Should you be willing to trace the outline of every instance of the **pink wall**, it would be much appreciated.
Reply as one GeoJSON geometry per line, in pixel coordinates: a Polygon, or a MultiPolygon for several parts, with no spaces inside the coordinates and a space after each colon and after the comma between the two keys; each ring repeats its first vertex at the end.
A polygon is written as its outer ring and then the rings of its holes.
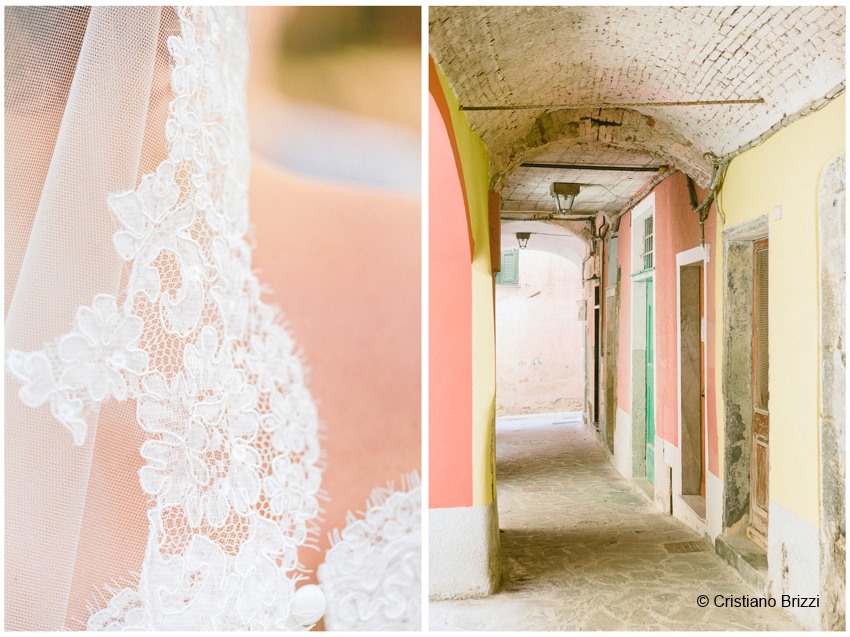
{"type": "MultiPolygon", "coordinates": [[[[659,436],[678,446],[678,424],[677,277],[676,254],[699,246],[700,236],[698,215],[691,209],[685,174],[679,173],[665,180],[655,188],[655,215],[656,373],[656,430],[659,436]]],[[[631,244],[631,212],[621,219],[618,237],[618,260],[622,276],[619,336],[618,385],[618,407],[630,414],[630,366],[631,244]]],[[[715,358],[714,354],[715,332],[715,281],[714,268],[709,265],[705,270],[707,333],[705,349],[707,371],[706,376],[706,390],[708,449],[708,470],[715,475],[719,473],[716,417],[715,358]]],[[[705,224],[705,238],[711,243],[715,236],[716,213],[713,205],[705,224]]],[[[716,258],[717,247],[711,246],[711,259],[716,258]]],[[[705,193],[698,188],[697,193],[700,201],[705,193]]]]}
{"type": "Polygon", "coordinates": [[[655,224],[656,366],[656,431],[663,439],[678,445],[678,356],[677,277],[676,254],[698,246],[700,238],[698,216],[691,207],[684,173],[678,173],[664,181],[655,188],[655,224]]]}
{"type": "Polygon", "coordinates": [[[429,297],[429,470],[434,479],[429,482],[429,507],[434,508],[472,506],[472,296],[470,240],[462,170],[453,141],[453,130],[447,104],[436,75],[432,72],[429,84],[429,297]]]}

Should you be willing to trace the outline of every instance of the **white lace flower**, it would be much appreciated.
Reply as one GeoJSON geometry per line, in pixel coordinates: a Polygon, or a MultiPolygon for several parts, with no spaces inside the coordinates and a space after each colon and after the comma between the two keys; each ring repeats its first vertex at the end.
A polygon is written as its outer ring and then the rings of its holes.
{"type": "Polygon", "coordinates": [[[194,526],[199,526],[203,511],[200,503],[199,488],[207,487],[210,482],[210,472],[204,457],[209,445],[209,439],[204,424],[197,420],[190,421],[186,438],[169,434],[162,435],[160,439],[147,440],[141,445],[140,454],[148,462],[139,470],[140,482],[143,492],[156,496],[163,507],[181,506],[187,509],[187,516],[194,526]],[[188,506],[192,506],[193,517],[188,514],[188,506]]]}
{"type": "Polygon", "coordinates": [[[310,443],[315,437],[318,427],[318,416],[313,402],[308,392],[300,386],[293,386],[285,396],[279,393],[271,394],[270,403],[271,412],[265,418],[264,429],[273,432],[272,443],[275,449],[282,452],[289,452],[297,454],[306,453],[308,462],[312,462],[318,459],[317,451],[310,443]]]}
{"type": "Polygon", "coordinates": [[[284,456],[279,456],[273,461],[271,474],[263,479],[263,490],[269,500],[272,511],[277,515],[293,511],[303,511],[307,517],[314,517],[318,512],[318,501],[315,494],[318,490],[321,479],[321,473],[314,467],[306,468],[284,456]]]}
{"type": "Polygon", "coordinates": [[[260,418],[257,408],[258,393],[256,388],[248,382],[245,374],[242,370],[236,369],[228,380],[223,393],[224,394],[223,409],[228,428],[234,438],[240,437],[250,439],[256,434],[259,428],[260,418]]]}
{"type": "Polygon", "coordinates": [[[38,407],[45,403],[58,389],[50,360],[41,352],[26,353],[18,351],[11,351],[6,362],[10,370],[22,383],[18,393],[22,402],[29,407],[38,407]]]}
{"type": "Polygon", "coordinates": [[[195,534],[183,554],[163,563],[156,564],[158,573],[153,578],[147,578],[143,595],[153,617],[154,627],[159,630],[215,630],[226,621],[227,603],[236,589],[237,580],[228,574],[228,558],[219,546],[204,536],[195,534]]]}
{"type": "Polygon", "coordinates": [[[221,394],[227,378],[233,371],[232,360],[221,346],[218,333],[212,326],[204,326],[201,330],[196,344],[188,343],[184,349],[183,363],[187,376],[190,392],[197,396],[205,396],[213,399],[221,394]]]}
{"type": "Polygon", "coordinates": [[[142,384],[142,391],[137,400],[137,420],[146,431],[153,433],[168,433],[180,437],[184,437],[188,429],[189,422],[197,407],[197,400],[195,394],[191,392],[184,372],[177,374],[169,384],[160,372],[154,372],[146,376],[142,384]]]}
{"type": "Polygon", "coordinates": [[[186,234],[198,217],[191,201],[177,206],[180,192],[175,181],[175,165],[166,160],[154,174],[144,178],[137,190],[111,195],[108,199],[109,206],[124,228],[114,235],[115,248],[121,258],[134,261],[136,265],[132,280],[136,290],[145,293],[152,301],[158,299],[166,325],[171,331],[181,335],[188,335],[197,324],[204,304],[204,283],[212,274],[203,259],[200,246],[186,234]],[[163,281],[154,263],[164,252],[177,262],[176,273],[180,279],[163,281]]]}
{"type": "Polygon", "coordinates": [[[106,294],[96,296],[91,306],[82,306],[76,314],[75,330],[59,340],[57,351],[64,365],[60,380],[61,384],[76,389],[84,389],[94,402],[102,402],[108,394],[122,401],[127,397],[127,378],[143,373],[147,365],[147,353],[135,347],[143,327],[142,321],[134,316],[126,316],[119,312],[115,297],[106,294]]]}
{"type": "Polygon", "coordinates": [[[210,43],[196,44],[195,31],[186,31],[181,38],[173,36],[168,39],[168,46],[175,62],[172,72],[172,85],[178,97],[172,103],[173,118],[167,123],[166,134],[171,146],[169,158],[178,163],[191,158],[205,173],[209,167],[207,163],[214,157],[220,165],[230,164],[233,155],[230,145],[230,137],[226,128],[216,121],[203,121],[188,110],[189,99],[194,95],[201,92],[208,97],[207,106],[210,112],[226,115],[229,105],[221,65],[216,63],[219,59],[218,53],[210,43]]]}
{"type": "Polygon", "coordinates": [[[22,383],[18,393],[23,404],[35,408],[49,401],[51,414],[71,432],[75,446],[83,445],[87,432],[87,423],[82,413],[84,406],[81,400],[69,396],[58,388],[51,362],[43,352],[24,353],[17,351],[10,351],[7,361],[8,369],[22,383]]]}
{"type": "Polygon", "coordinates": [[[229,487],[229,500],[236,511],[242,515],[247,515],[259,499],[261,488],[260,472],[261,460],[257,451],[250,445],[235,439],[230,445],[230,463],[228,472],[225,480],[229,487]]]}
{"type": "Polygon", "coordinates": [[[258,286],[250,284],[253,277],[250,271],[250,253],[246,251],[238,251],[235,257],[231,248],[224,239],[218,238],[213,243],[211,252],[218,275],[216,283],[211,290],[211,294],[216,301],[224,321],[227,337],[235,337],[244,333],[248,319],[250,306],[255,305],[259,295],[258,286]]]}
{"type": "Polygon", "coordinates": [[[111,597],[107,605],[89,618],[86,628],[93,631],[106,630],[151,630],[150,617],[146,611],[144,601],[141,595],[137,590],[130,588],[123,588],[111,597]]]}
{"type": "Polygon", "coordinates": [[[281,330],[270,330],[264,337],[252,336],[250,343],[251,347],[247,357],[247,363],[249,370],[258,376],[258,386],[261,392],[269,392],[274,390],[275,382],[285,387],[292,381],[290,360],[293,355],[293,344],[291,338],[281,330]]]}
{"type": "Polygon", "coordinates": [[[180,271],[184,273],[182,280],[182,285],[173,297],[164,293],[160,297],[160,309],[164,327],[170,332],[182,336],[188,335],[196,329],[204,309],[205,301],[205,294],[203,276],[198,270],[182,266],[180,271]]]}
{"type": "Polygon", "coordinates": [[[259,474],[261,461],[257,452],[251,445],[230,437],[223,429],[223,422],[210,423],[195,415],[190,420],[185,438],[167,435],[158,440],[148,440],[142,446],[141,455],[149,462],[139,471],[144,492],[157,495],[165,506],[182,506],[190,525],[198,529],[204,521],[214,527],[222,527],[231,512],[231,508],[241,515],[248,515],[259,498],[261,486],[259,474]]]}
{"type": "Polygon", "coordinates": [[[328,610],[325,621],[329,630],[420,630],[421,550],[421,490],[416,474],[408,477],[409,490],[376,489],[370,498],[368,510],[362,517],[350,516],[345,529],[333,535],[333,545],[319,568],[318,577],[326,595],[328,610]]]}
{"type": "Polygon", "coordinates": [[[74,444],[78,446],[82,445],[85,441],[87,434],[88,425],[83,413],[85,408],[84,404],[81,400],[70,398],[65,393],[57,392],[51,396],[50,401],[51,414],[71,432],[74,444]]]}
{"type": "MultiPolygon", "coordinates": [[[[258,522],[258,534],[243,544],[236,558],[236,569],[241,578],[236,596],[236,607],[242,626],[268,626],[280,607],[286,607],[294,591],[294,582],[286,579],[283,574],[287,569],[278,567],[276,560],[286,556],[286,552],[282,548],[276,552],[268,550],[273,546],[282,544],[282,536],[277,526],[261,518],[258,522]]],[[[289,552],[289,562],[293,568],[298,549],[294,545],[289,552]]]]}
{"type": "Polygon", "coordinates": [[[191,225],[194,215],[192,207],[185,205],[175,210],[174,206],[179,198],[179,190],[174,182],[175,166],[170,162],[164,162],[157,170],[155,174],[145,177],[137,190],[110,195],[106,202],[125,229],[116,232],[113,239],[116,251],[123,260],[133,260],[143,247],[158,235],[167,236],[169,231],[180,231],[191,225]]]}

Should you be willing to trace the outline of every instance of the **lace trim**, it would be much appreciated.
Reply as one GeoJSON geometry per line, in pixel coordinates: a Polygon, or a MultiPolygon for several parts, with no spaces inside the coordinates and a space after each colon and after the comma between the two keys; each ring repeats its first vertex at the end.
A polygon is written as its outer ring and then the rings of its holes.
{"type": "Polygon", "coordinates": [[[316,587],[294,588],[300,578],[297,549],[305,544],[318,511],[319,472],[318,418],[289,334],[277,324],[275,310],[260,300],[260,284],[250,268],[252,250],[244,238],[248,227],[248,169],[250,160],[244,101],[248,54],[244,11],[207,7],[179,9],[180,35],[170,37],[172,99],[166,130],[170,153],[154,173],[144,177],[136,190],[112,195],[107,202],[122,226],[113,239],[118,255],[132,264],[128,286],[120,297],[102,293],[77,312],[72,331],[35,352],[10,351],[7,368],[21,381],[20,398],[30,408],[48,404],[53,416],[70,431],[75,445],[85,443],[89,424],[106,398],[136,400],[138,423],[148,435],[140,451],[147,464],[140,471],[141,488],[152,497],[147,550],[137,584],[114,591],[108,602],[88,619],[90,629],[140,628],[155,629],[309,628],[320,618],[324,604],[316,587]]]}
{"type": "Polygon", "coordinates": [[[414,472],[402,478],[402,490],[395,491],[392,483],[374,490],[367,502],[365,512],[358,515],[348,514],[345,527],[341,533],[336,529],[331,535],[332,545],[317,573],[327,600],[326,627],[331,630],[421,630],[421,488],[418,474],[414,472]]]}

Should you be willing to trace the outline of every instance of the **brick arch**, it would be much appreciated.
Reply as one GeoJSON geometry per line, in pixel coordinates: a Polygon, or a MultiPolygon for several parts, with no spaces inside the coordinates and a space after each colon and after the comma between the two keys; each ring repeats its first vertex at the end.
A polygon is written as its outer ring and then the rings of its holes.
{"type": "Polygon", "coordinates": [[[710,167],[701,154],[706,150],[721,158],[733,155],[806,109],[819,107],[843,91],[845,74],[845,7],[695,6],[613,7],[435,6],[429,12],[431,54],[447,78],[472,127],[478,133],[491,155],[494,183],[502,184],[512,168],[545,142],[533,138],[548,117],[573,123],[585,116],[608,122],[617,111],[637,119],[616,134],[624,144],[642,140],[642,133],[651,133],[646,143],[654,147],[664,144],[652,140],[670,138],[669,159],[705,186],[710,167]]]}
{"type": "Polygon", "coordinates": [[[711,179],[712,164],[705,154],[683,135],[672,127],[632,109],[611,108],[607,109],[569,109],[545,112],[534,120],[524,137],[519,139],[509,148],[497,150],[491,154],[491,190],[500,191],[515,168],[525,161],[529,161],[554,147],[562,148],[576,144],[604,146],[657,157],[660,163],[666,163],[687,173],[701,186],[706,187],[711,179]]]}

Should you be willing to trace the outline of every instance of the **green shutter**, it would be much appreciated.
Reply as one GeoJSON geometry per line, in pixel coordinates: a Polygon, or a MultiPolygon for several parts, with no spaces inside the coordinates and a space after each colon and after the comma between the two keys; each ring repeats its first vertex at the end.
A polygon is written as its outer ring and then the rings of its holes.
{"type": "Polygon", "coordinates": [[[519,249],[513,249],[515,250],[503,251],[501,255],[501,271],[496,276],[496,281],[497,285],[518,285],[518,271],[519,249]]]}

